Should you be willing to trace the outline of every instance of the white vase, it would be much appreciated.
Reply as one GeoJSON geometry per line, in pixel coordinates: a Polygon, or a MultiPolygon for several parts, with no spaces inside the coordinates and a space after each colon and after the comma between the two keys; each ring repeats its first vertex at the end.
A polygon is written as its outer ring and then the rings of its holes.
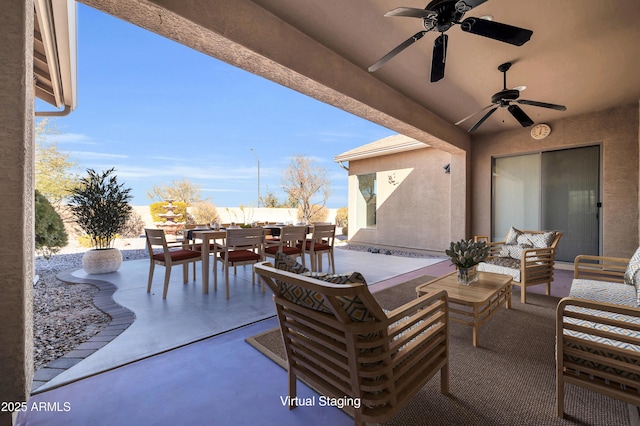
{"type": "Polygon", "coordinates": [[[84,270],[89,274],[104,274],[117,271],[121,266],[123,259],[120,250],[116,248],[109,248],[107,249],[92,249],[85,252],[82,258],[82,265],[84,270]]]}

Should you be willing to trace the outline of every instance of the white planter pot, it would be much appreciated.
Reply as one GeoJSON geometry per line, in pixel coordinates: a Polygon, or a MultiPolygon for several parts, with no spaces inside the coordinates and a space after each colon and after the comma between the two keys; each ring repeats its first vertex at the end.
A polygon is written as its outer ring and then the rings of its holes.
{"type": "Polygon", "coordinates": [[[103,274],[117,271],[121,266],[123,259],[120,250],[116,248],[100,249],[102,250],[93,249],[85,252],[82,258],[83,269],[89,274],[103,274]]]}

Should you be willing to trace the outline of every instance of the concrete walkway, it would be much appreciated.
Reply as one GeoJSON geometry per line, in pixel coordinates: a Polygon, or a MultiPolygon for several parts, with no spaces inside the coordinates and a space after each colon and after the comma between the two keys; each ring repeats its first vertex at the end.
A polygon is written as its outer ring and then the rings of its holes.
{"type": "MultiPolygon", "coordinates": [[[[82,270],[71,272],[68,281],[92,283],[114,288],[113,301],[101,294],[101,303],[106,310],[111,309],[114,319],[110,330],[83,345],[73,356],[58,360],[36,373],[37,384],[33,389],[38,393],[86,377],[90,376],[249,324],[276,315],[269,291],[263,293],[260,284],[251,285],[251,266],[239,267],[236,276],[230,275],[230,300],[225,299],[224,284],[224,274],[218,270],[218,292],[213,292],[212,276],[209,295],[202,293],[200,264],[197,269],[198,278],[183,285],[181,267],[174,268],[166,301],[162,299],[162,285],[164,268],[157,266],[151,294],[146,292],[149,263],[147,259],[124,262],[119,272],[97,276],[89,276],[82,270]]],[[[372,284],[443,261],[445,258],[413,258],[356,251],[336,248],[336,273],[358,271],[364,275],[368,283],[372,284]]],[[[325,271],[328,271],[325,257],[325,271]]]]}

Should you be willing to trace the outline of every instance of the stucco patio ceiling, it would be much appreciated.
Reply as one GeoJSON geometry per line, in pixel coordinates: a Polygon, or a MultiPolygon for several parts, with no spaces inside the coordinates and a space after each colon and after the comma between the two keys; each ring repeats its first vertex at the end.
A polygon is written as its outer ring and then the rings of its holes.
{"type": "MultiPolygon", "coordinates": [[[[640,65],[640,2],[588,0],[559,1],[555,0],[490,0],[468,12],[465,17],[491,15],[495,21],[533,30],[532,40],[520,47],[514,46],[461,31],[458,25],[446,32],[449,37],[445,79],[435,83],[428,83],[434,40],[438,34],[430,32],[375,72],[376,77],[451,123],[455,122],[490,104],[490,96],[502,88],[502,75],[496,68],[504,62],[515,62],[508,75],[508,87],[527,85],[522,98],[566,105],[568,111],[562,112],[527,106],[521,107],[538,123],[560,118],[638,101],[640,97],[640,79],[636,76],[640,65]]],[[[428,0],[358,1],[329,0],[314,2],[291,0],[253,0],[258,4],[362,68],[366,69],[386,53],[422,28],[421,19],[382,16],[389,10],[400,6],[424,8],[428,0]]],[[[477,132],[490,132],[520,126],[504,108],[497,111],[477,132]]],[[[467,129],[475,122],[470,119],[462,128],[467,129]]]]}
{"type": "MultiPolygon", "coordinates": [[[[545,122],[638,101],[640,97],[640,80],[636,77],[640,64],[640,2],[627,0],[535,0],[489,0],[468,12],[465,17],[491,15],[495,21],[533,30],[531,41],[519,47],[461,31],[458,24],[450,29],[445,78],[435,84],[428,81],[435,33],[430,32],[374,73],[368,73],[367,68],[396,46],[423,28],[419,18],[384,17],[385,12],[400,6],[425,8],[427,0],[307,0],[220,0],[213,2],[190,0],[82,0],[83,2],[239,66],[437,147],[444,141],[463,148],[470,142],[463,136],[475,121],[470,119],[459,129],[452,124],[488,105],[492,95],[502,89],[502,74],[496,69],[502,63],[513,62],[507,81],[509,87],[528,86],[520,98],[566,105],[565,112],[524,105],[523,109],[536,122],[545,122]],[[419,129],[435,137],[437,141],[408,130],[419,129]],[[308,79],[302,83],[295,79],[300,75],[308,79]],[[281,69],[289,69],[296,73],[283,74],[281,69]],[[378,117],[373,111],[384,111],[378,117]]],[[[521,127],[506,109],[498,109],[476,133],[485,133],[521,127]]]]}

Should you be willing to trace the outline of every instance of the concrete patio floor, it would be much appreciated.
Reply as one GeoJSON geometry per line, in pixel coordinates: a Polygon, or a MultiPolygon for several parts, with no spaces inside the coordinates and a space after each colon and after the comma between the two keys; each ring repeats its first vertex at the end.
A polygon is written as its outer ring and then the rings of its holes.
{"type": "MultiPolygon", "coordinates": [[[[197,267],[197,279],[193,282],[190,271],[190,281],[183,286],[181,267],[174,268],[166,300],[162,300],[163,267],[156,267],[152,292],[146,294],[149,260],[125,261],[118,272],[104,275],[87,275],[83,270],[71,271],[69,281],[81,282],[101,281],[116,287],[112,300],[121,306],[114,305],[117,312],[124,312],[123,316],[114,320],[116,328],[106,343],[90,342],[81,346],[75,353],[55,361],[45,368],[38,371],[34,383],[34,393],[38,393],[140,360],[274,316],[275,312],[269,291],[263,293],[259,282],[252,286],[250,266],[238,267],[237,275],[230,274],[230,299],[225,299],[224,274],[218,269],[218,290],[213,292],[213,276],[210,277],[209,294],[202,294],[200,263],[197,267]],[[120,333],[118,326],[125,330],[120,333]]],[[[336,248],[336,273],[362,272],[370,285],[441,262],[444,258],[416,258],[379,254],[336,248]]],[[[328,271],[325,258],[324,270],[328,271]]]]}

